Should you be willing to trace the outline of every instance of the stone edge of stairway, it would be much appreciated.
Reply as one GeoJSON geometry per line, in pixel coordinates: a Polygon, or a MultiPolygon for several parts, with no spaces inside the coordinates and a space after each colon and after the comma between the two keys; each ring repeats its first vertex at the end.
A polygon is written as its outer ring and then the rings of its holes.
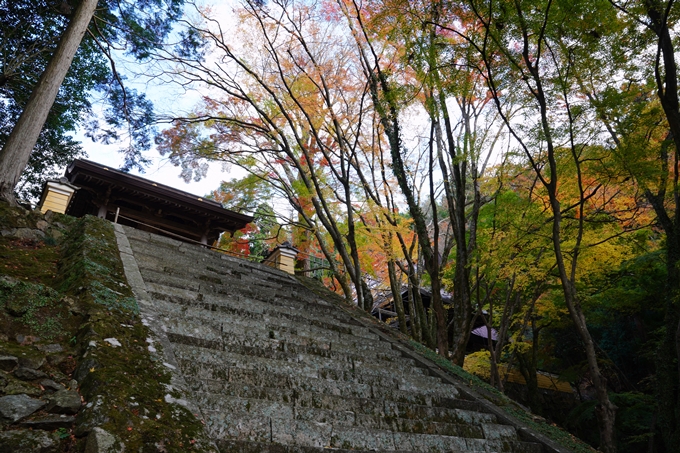
{"type": "MultiPolygon", "coordinates": [[[[324,291],[328,293],[327,299],[350,316],[353,320],[380,337],[381,341],[387,342],[402,353],[404,357],[412,359],[422,367],[428,369],[432,376],[438,377],[445,382],[457,387],[461,394],[482,406],[484,410],[496,416],[498,420],[515,428],[521,441],[538,443],[543,445],[545,453],[572,453],[572,450],[559,444],[547,436],[534,430],[493,403],[480,392],[472,388],[461,378],[448,372],[432,361],[419,353],[409,344],[403,334],[385,325],[380,325],[377,320],[359,308],[350,305],[340,296],[332,292],[316,282],[306,277],[297,277],[301,284],[323,297],[319,292],[324,291]]],[[[529,411],[518,403],[512,401],[513,405],[520,410],[529,411]]]]}
{"type": "MultiPolygon", "coordinates": [[[[172,346],[160,320],[157,316],[146,290],[146,287],[126,234],[120,224],[113,224],[117,244],[125,275],[139,306],[141,322],[149,329],[152,341],[161,345],[162,349],[162,362],[170,374],[171,378],[171,384],[167,391],[178,391],[183,398],[175,399],[167,395],[166,400],[170,403],[176,403],[185,407],[200,419],[204,419],[200,408],[188,397],[187,384],[182,374],[178,372],[179,366],[173,352],[172,346]]],[[[216,451],[220,451],[215,442],[211,441],[212,446],[216,451]]],[[[205,438],[209,438],[204,430],[205,438]]],[[[149,347],[154,346],[150,343],[149,347]]]]}

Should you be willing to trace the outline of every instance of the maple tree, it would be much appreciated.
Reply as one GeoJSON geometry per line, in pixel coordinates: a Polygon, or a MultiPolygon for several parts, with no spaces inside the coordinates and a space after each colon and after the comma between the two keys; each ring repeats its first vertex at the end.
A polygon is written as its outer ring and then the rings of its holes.
{"type": "Polygon", "coordinates": [[[371,135],[373,129],[370,115],[366,114],[366,93],[357,77],[351,54],[335,44],[341,37],[331,22],[325,22],[315,5],[298,4],[296,9],[274,1],[265,7],[255,1],[241,7],[239,42],[232,42],[232,36],[226,36],[207,10],[198,10],[203,22],[193,24],[191,28],[209,40],[212,53],[220,63],[231,67],[225,72],[220,64],[212,65],[200,56],[194,59],[181,55],[167,55],[168,59],[181,65],[177,75],[188,81],[200,81],[212,87],[217,95],[205,98],[202,110],[189,118],[176,118],[175,127],[165,132],[159,142],[160,149],[191,172],[202,159],[222,160],[240,166],[270,184],[277,195],[287,200],[298,216],[296,223],[314,236],[347,297],[355,296],[360,306],[368,310],[372,308],[371,295],[364,280],[356,235],[353,161],[359,148],[365,145],[364,134],[371,135]],[[336,266],[336,253],[342,264],[342,270],[336,266]]]}
{"type": "Polygon", "coordinates": [[[483,61],[481,69],[505,124],[535,175],[546,209],[550,214],[552,248],[565,302],[577,332],[584,346],[590,377],[597,392],[598,404],[596,408],[600,431],[600,447],[607,452],[616,452],[615,425],[616,406],[609,399],[607,381],[601,370],[595,345],[589,329],[577,288],[580,277],[579,266],[583,253],[590,245],[586,236],[586,222],[588,218],[588,203],[604,191],[606,183],[597,176],[604,176],[604,181],[615,179],[620,175],[603,173],[594,176],[591,163],[605,161],[610,151],[604,146],[597,155],[597,130],[592,125],[593,117],[573,88],[578,85],[580,66],[596,49],[597,45],[583,23],[594,14],[609,14],[613,24],[618,21],[605,4],[560,2],[522,2],[490,4],[471,2],[471,10],[480,29],[472,31],[444,24],[447,29],[465,37],[483,61]],[[503,100],[506,92],[512,92],[523,101],[524,108],[520,123],[509,116],[503,100]],[[574,172],[571,195],[566,189],[561,172],[566,164],[565,156],[574,172]]]}
{"type": "MultiPolygon", "coordinates": [[[[618,162],[626,148],[604,137],[620,126],[606,120],[613,109],[631,116],[653,110],[653,102],[643,104],[590,85],[597,75],[604,80],[602,42],[618,42],[621,49],[629,44],[620,39],[625,28],[617,11],[607,2],[468,2],[463,5],[393,1],[357,3],[348,0],[322,4],[246,2],[239,11],[239,32],[228,37],[206,10],[198,10],[205,22],[192,24],[194,32],[210,40],[200,59],[167,54],[183,83],[201,83],[211,88],[194,115],[177,119],[158,144],[188,175],[200,175],[206,159],[221,160],[241,167],[294,209],[289,218],[296,244],[309,256],[322,252],[344,294],[365,309],[371,309],[371,285],[392,291],[399,328],[461,364],[474,318],[481,317],[488,329],[499,328],[500,342],[489,341],[492,383],[504,388],[497,368],[505,351],[512,350],[536,397],[539,338],[549,338],[556,324],[577,333],[587,365],[587,375],[597,389],[600,446],[606,451],[616,451],[616,407],[608,397],[610,370],[602,370],[603,352],[596,347],[590,316],[597,310],[593,288],[640,251],[642,242],[623,240],[654,221],[643,201],[644,185],[618,162]],[[488,178],[488,155],[501,144],[510,151],[493,172],[499,178],[488,178]],[[427,312],[420,296],[422,286],[430,286],[433,302],[427,312]],[[608,18],[607,26],[592,30],[592,19],[601,13],[608,18]],[[408,123],[409,108],[419,111],[420,129],[408,123]],[[451,289],[454,302],[445,307],[441,292],[451,289]],[[533,331],[534,343],[508,341],[520,338],[533,331]],[[406,285],[407,300],[400,299],[406,285]]],[[[639,145],[648,137],[663,144],[663,126],[651,120],[650,135],[627,132],[626,139],[639,145]]],[[[638,171],[650,166],[637,157],[638,171]]],[[[634,83],[630,92],[643,93],[634,83]]]]}
{"type": "Polygon", "coordinates": [[[611,6],[621,17],[620,30],[612,46],[612,57],[595,59],[598,65],[591,72],[593,76],[585,79],[581,85],[582,91],[589,99],[617,149],[617,162],[636,181],[656,215],[656,219],[665,239],[665,260],[666,274],[664,316],[664,336],[659,342],[656,358],[656,390],[659,409],[660,443],[670,452],[680,443],[680,306],[676,303],[680,289],[680,230],[680,212],[677,199],[680,195],[678,158],[680,147],[680,102],[678,95],[678,74],[675,46],[675,25],[678,17],[678,5],[674,2],[611,2],[611,6]]]}

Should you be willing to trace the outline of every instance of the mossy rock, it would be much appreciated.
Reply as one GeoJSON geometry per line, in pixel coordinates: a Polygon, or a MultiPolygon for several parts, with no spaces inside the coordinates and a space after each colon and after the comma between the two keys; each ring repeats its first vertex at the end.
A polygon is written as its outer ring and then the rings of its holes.
{"type": "Polygon", "coordinates": [[[46,453],[55,453],[63,449],[59,447],[62,442],[57,432],[50,433],[40,430],[32,430],[23,429],[0,432],[0,451],[18,453],[33,453],[37,452],[46,453]]]}
{"type": "Polygon", "coordinates": [[[0,306],[3,306],[6,313],[14,317],[14,326],[5,326],[6,332],[13,334],[21,333],[38,337],[45,340],[49,340],[66,334],[65,325],[69,318],[68,311],[63,308],[60,303],[61,297],[59,293],[53,289],[43,285],[26,282],[18,282],[9,288],[5,287],[0,294],[0,306]]]}
{"type": "Polygon", "coordinates": [[[13,316],[18,317],[25,315],[40,308],[55,304],[60,298],[58,293],[54,290],[41,284],[35,284],[24,282],[17,282],[17,283],[3,289],[0,296],[3,300],[5,310],[13,316]]]}
{"type": "Polygon", "coordinates": [[[10,207],[6,202],[0,202],[0,227],[5,228],[25,228],[35,226],[35,223],[41,218],[30,211],[19,207],[10,207]]]}

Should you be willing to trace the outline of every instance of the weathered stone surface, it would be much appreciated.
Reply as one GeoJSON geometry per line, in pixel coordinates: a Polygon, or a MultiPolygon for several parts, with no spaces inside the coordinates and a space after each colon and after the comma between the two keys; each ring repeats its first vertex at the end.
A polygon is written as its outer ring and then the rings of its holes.
{"type": "Polygon", "coordinates": [[[76,425],[74,431],[74,435],[77,437],[82,437],[87,435],[96,427],[98,427],[110,421],[105,411],[102,407],[102,400],[98,398],[87,403],[78,413],[76,417],[76,425]]]}
{"type": "Polygon", "coordinates": [[[40,338],[35,336],[29,335],[24,335],[20,334],[15,337],[15,338],[18,344],[22,345],[22,346],[26,345],[30,345],[39,341],[40,341],[40,338]]]}
{"type": "Polygon", "coordinates": [[[22,239],[34,240],[35,241],[39,240],[44,239],[45,235],[44,232],[37,229],[25,228],[18,228],[15,233],[15,236],[22,239]]]}
{"type": "Polygon", "coordinates": [[[63,414],[76,414],[81,406],[81,398],[79,393],[74,390],[60,390],[50,396],[49,403],[46,408],[46,411],[50,413],[63,414]]]}
{"type": "Polygon", "coordinates": [[[89,373],[92,368],[96,369],[100,367],[100,363],[96,360],[92,358],[87,358],[87,359],[80,361],[73,374],[73,377],[77,382],[82,383],[89,373]]]}
{"type": "Polygon", "coordinates": [[[46,231],[49,226],[49,224],[47,221],[43,220],[38,220],[36,223],[36,228],[41,231],[44,232],[46,231]]]}
{"type": "Polygon", "coordinates": [[[65,415],[49,415],[19,422],[19,426],[27,428],[51,431],[60,428],[71,428],[75,422],[75,417],[70,415],[65,415]]]}
{"type": "Polygon", "coordinates": [[[516,431],[513,427],[505,425],[493,424],[485,423],[481,425],[484,433],[484,438],[492,440],[499,440],[508,441],[517,440],[517,435],[516,431]]]}
{"type": "Polygon", "coordinates": [[[0,419],[6,422],[13,423],[26,417],[44,407],[46,403],[40,400],[32,398],[24,394],[14,395],[5,396],[0,398],[0,419]]]}
{"type": "Polygon", "coordinates": [[[14,395],[25,394],[31,396],[39,396],[43,393],[40,388],[27,382],[22,381],[15,379],[10,380],[2,390],[7,395],[14,395]]]}
{"type": "MultiPolygon", "coordinates": [[[[483,405],[464,397],[435,367],[430,367],[400,344],[336,306],[332,298],[324,302],[289,276],[263,266],[207,251],[198,247],[124,227],[116,229],[130,233],[119,245],[126,268],[134,267],[133,292],[143,295],[142,318],[151,321],[152,332],[161,332],[150,344],[162,343],[165,356],[159,360],[172,364],[173,379],[186,383],[190,400],[198,406],[205,420],[207,433],[224,451],[243,452],[312,453],[333,447],[334,451],[474,452],[491,451],[502,453],[537,452],[535,444],[519,441],[515,427],[503,424],[483,405]]],[[[79,415],[91,411],[90,418],[97,417],[96,408],[84,408],[79,415]]],[[[103,424],[88,420],[90,428],[103,424]]]]}
{"type": "Polygon", "coordinates": [[[107,431],[99,427],[94,427],[88,436],[85,449],[85,453],[117,453],[123,451],[122,445],[116,437],[107,431]]]}
{"type": "Polygon", "coordinates": [[[64,389],[64,386],[50,379],[44,379],[40,381],[40,385],[44,387],[45,389],[55,391],[59,391],[64,389]]]}
{"type": "Polygon", "coordinates": [[[65,361],[69,358],[69,355],[65,353],[55,353],[47,356],[47,361],[52,367],[56,367],[65,361]]]}
{"type": "Polygon", "coordinates": [[[0,356],[0,370],[5,371],[12,371],[18,364],[18,358],[13,356],[0,356]]]}
{"type": "Polygon", "coordinates": [[[63,347],[59,344],[49,344],[47,345],[37,345],[36,348],[37,349],[43,352],[48,354],[52,354],[60,352],[63,352],[63,347]]]}
{"type": "Polygon", "coordinates": [[[47,433],[41,430],[35,431],[27,429],[15,430],[0,432],[0,452],[15,453],[55,453],[60,450],[59,446],[60,442],[56,434],[52,433],[47,433]]]}
{"type": "Polygon", "coordinates": [[[40,355],[27,355],[19,357],[19,366],[32,369],[37,370],[43,366],[46,360],[44,356],[40,355]]]}
{"type": "Polygon", "coordinates": [[[45,373],[39,370],[23,367],[19,367],[14,371],[14,375],[18,378],[25,381],[30,381],[47,377],[45,373]]]}
{"type": "Polygon", "coordinates": [[[4,237],[6,236],[11,237],[15,236],[16,232],[16,229],[14,228],[9,229],[5,228],[4,227],[1,231],[0,229],[0,235],[4,237]]]}

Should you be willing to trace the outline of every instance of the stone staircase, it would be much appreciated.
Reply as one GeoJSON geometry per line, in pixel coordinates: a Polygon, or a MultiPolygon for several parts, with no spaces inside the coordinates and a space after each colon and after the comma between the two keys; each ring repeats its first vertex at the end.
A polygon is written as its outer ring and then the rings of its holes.
{"type": "Polygon", "coordinates": [[[176,371],[172,383],[188,395],[186,403],[204,419],[206,430],[221,452],[311,452],[357,450],[363,451],[456,452],[549,452],[542,443],[521,441],[515,426],[503,423],[481,403],[465,397],[458,388],[409,355],[394,341],[351,316],[349,311],[307,289],[293,277],[281,271],[116,224],[118,240],[127,275],[139,300],[143,318],[158,338],[149,341],[152,352],[161,342],[165,365],[176,371]]]}

